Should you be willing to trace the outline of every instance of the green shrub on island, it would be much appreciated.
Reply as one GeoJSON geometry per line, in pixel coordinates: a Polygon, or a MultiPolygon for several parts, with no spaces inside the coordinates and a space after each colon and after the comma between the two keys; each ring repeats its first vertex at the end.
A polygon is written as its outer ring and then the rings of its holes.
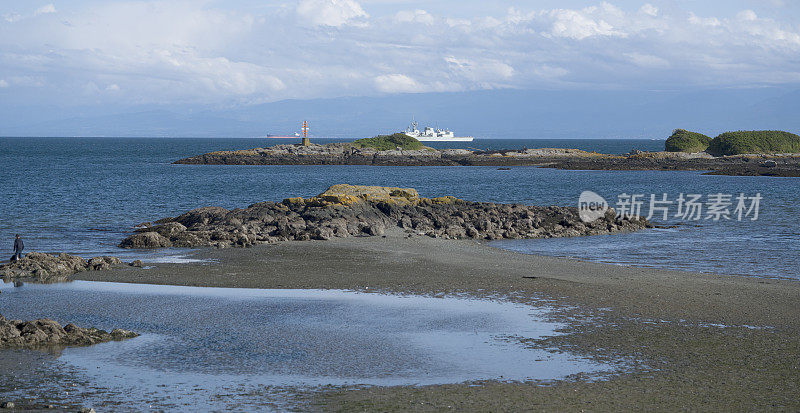
{"type": "Polygon", "coordinates": [[[665,149],[668,152],[681,152],[696,153],[706,151],[713,138],[702,134],[681,129],[676,129],[670,137],[666,140],[665,149]]]}
{"type": "Polygon", "coordinates": [[[371,148],[382,151],[387,150],[393,150],[399,148],[403,150],[415,150],[424,149],[425,147],[420,141],[403,133],[396,133],[391,135],[379,135],[372,138],[366,138],[357,140],[353,142],[353,146],[359,148],[371,148]]]}
{"type": "Polygon", "coordinates": [[[715,156],[746,154],[792,153],[800,153],[800,136],[788,132],[780,131],[738,131],[723,133],[712,140],[707,150],[711,154],[715,156]]]}

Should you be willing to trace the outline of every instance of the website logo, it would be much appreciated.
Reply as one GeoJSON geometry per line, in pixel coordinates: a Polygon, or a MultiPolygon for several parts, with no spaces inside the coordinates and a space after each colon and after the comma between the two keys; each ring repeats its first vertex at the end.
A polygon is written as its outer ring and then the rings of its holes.
{"type": "Polygon", "coordinates": [[[583,191],[579,198],[579,203],[578,207],[579,211],[579,216],[582,221],[586,223],[593,222],[605,216],[605,215],[609,208],[608,204],[604,198],[595,192],[589,191],[583,191]]]}

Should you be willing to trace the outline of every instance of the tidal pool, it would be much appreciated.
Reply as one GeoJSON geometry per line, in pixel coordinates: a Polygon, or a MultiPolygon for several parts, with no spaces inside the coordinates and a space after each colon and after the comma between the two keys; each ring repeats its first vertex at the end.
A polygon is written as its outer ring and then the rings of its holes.
{"type": "Polygon", "coordinates": [[[284,397],[281,392],[263,392],[275,388],[310,388],[327,385],[428,385],[490,379],[509,381],[550,380],[581,372],[593,374],[608,371],[612,367],[568,354],[527,348],[518,339],[554,335],[561,324],[544,320],[547,309],[499,301],[458,298],[440,298],[330,290],[276,290],[166,286],[79,281],[47,285],[0,286],[0,314],[17,319],[51,318],[61,322],[106,329],[123,328],[141,333],[140,338],[85,347],[69,348],[49,356],[53,364],[77,372],[88,382],[85,405],[121,404],[134,409],[169,405],[171,409],[200,405],[210,408],[242,407],[269,397],[284,397]]]}

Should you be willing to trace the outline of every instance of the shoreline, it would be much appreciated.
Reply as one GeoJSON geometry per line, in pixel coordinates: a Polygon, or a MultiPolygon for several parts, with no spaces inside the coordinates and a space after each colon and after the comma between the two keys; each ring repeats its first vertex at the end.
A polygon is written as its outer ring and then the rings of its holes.
{"type": "MultiPolygon", "coordinates": [[[[524,291],[532,287],[523,283],[521,275],[533,274],[534,279],[587,283],[609,287],[625,284],[620,280],[644,277],[639,287],[658,287],[688,283],[696,285],[724,287],[784,284],[800,293],[800,282],[789,278],[769,278],[745,275],[706,273],[596,262],[571,258],[525,254],[492,246],[486,241],[441,239],[418,235],[409,236],[399,229],[388,231],[384,237],[370,236],[301,241],[288,241],[242,248],[198,248],[187,256],[201,261],[186,263],[155,263],[148,269],[126,267],[103,271],[77,273],[70,278],[79,280],[215,287],[330,289],[356,290],[366,287],[399,293],[470,292],[478,299],[487,289],[481,287],[492,285],[498,290],[515,292],[517,287],[524,291]],[[388,279],[386,275],[367,277],[377,268],[387,268],[396,273],[415,268],[415,261],[435,264],[433,269],[424,269],[422,274],[406,274],[401,278],[388,279]],[[283,277],[282,273],[315,268],[334,276],[305,272],[303,277],[283,277]],[[351,269],[346,265],[353,256],[360,258],[351,269]],[[310,256],[321,257],[324,261],[305,262],[310,256]],[[515,279],[522,280],[508,285],[498,284],[515,279]],[[473,266],[475,270],[459,273],[455,270],[467,270],[473,266]],[[592,279],[592,274],[601,274],[600,278],[592,279]]],[[[800,320],[793,324],[800,328],[800,320]]]]}
{"type": "Polygon", "coordinates": [[[690,406],[717,411],[735,407],[800,409],[800,402],[793,397],[800,387],[800,320],[796,315],[796,303],[800,301],[800,284],[795,281],[651,269],[530,255],[499,249],[478,241],[434,239],[422,236],[405,237],[400,231],[388,231],[386,237],[357,237],[318,241],[296,241],[242,248],[198,250],[193,257],[216,260],[212,262],[188,264],[160,264],[152,269],[128,268],[75,275],[80,280],[220,287],[261,288],[337,289],[423,295],[460,295],[493,300],[502,299],[535,306],[545,302],[557,310],[551,316],[570,325],[562,334],[526,345],[568,351],[597,360],[631,359],[633,368],[602,381],[573,377],[552,384],[491,382],[428,386],[332,388],[306,393],[307,408],[336,411],[349,410],[426,410],[448,406],[484,410],[534,410],[591,408],[600,410],[645,408],[671,410],[690,406]]]}

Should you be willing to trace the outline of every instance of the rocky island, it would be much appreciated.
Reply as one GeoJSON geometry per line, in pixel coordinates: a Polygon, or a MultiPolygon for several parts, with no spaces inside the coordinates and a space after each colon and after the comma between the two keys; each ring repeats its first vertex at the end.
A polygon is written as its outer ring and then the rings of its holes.
{"type": "Polygon", "coordinates": [[[402,134],[388,135],[348,142],[302,145],[282,145],[244,150],[211,152],[178,160],[174,164],[203,165],[364,165],[387,166],[534,166],[573,170],[674,170],[707,171],[711,174],[723,175],[800,176],[800,137],[786,132],[770,131],[728,132],[713,139],[701,134],[677,129],[666,143],[664,152],[648,152],[634,151],[623,155],[603,154],[573,149],[543,148],[537,149],[486,151],[462,149],[437,149],[426,147],[415,139],[402,134]]]}
{"type": "Polygon", "coordinates": [[[242,247],[293,240],[323,240],[356,236],[380,236],[389,228],[401,228],[408,233],[448,239],[482,239],[486,240],[580,236],[639,230],[651,226],[649,222],[638,217],[619,219],[612,209],[595,222],[585,223],[581,221],[576,207],[545,207],[465,201],[451,196],[435,198],[421,198],[415,189],[407,188],[356,186],[339,184],[312,198],[291,198],[278,202],[261,202],[242,209],[229,210],[218,207],[206,207],[193,210],[174,218],[164,218],[147,227],[139,229],[119,244],[123,248],[198,247],[203,246],[228,247],[242,247]]]}

